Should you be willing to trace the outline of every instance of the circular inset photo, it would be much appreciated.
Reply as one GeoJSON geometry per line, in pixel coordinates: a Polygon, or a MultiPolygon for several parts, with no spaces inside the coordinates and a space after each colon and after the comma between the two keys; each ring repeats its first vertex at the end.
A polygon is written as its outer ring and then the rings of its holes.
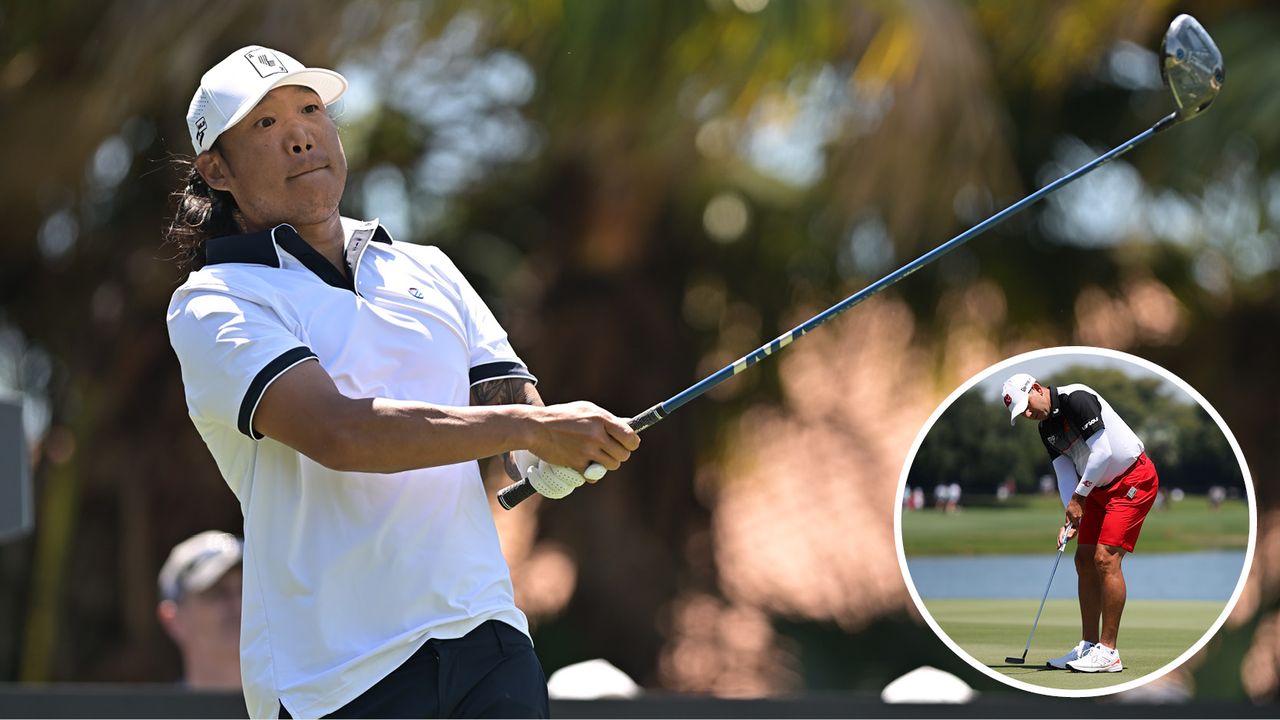
{"type": "Polygon", "coordinates": [[[914,601],[932,629],[964,660],[991,677],[1018,688],[1047,695],[1077,697],[1104,695],[1133,688],[1166,674],[1196,653],[1222,624],[1242,591],[1255,546],[1256,512],[1252,483],[1239,446],[1217,412],[1190,386],[1163,368],[1129,354],[1089,347],[1063,347],[1021,354],[984,370],[959,387],[935,411],[917,437],[903,469],[895,526],[899,562],[914,601]]]}

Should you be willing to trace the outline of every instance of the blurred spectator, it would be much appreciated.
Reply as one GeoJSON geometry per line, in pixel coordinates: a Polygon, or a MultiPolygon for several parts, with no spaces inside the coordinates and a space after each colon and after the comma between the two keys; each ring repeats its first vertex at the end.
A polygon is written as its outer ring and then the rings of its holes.
{"type": "Polygon", "coordinates": [[[961,495],[961,488],[958,483],[953,482],[948,486],[946,512],[954,512],[959,511],[961,495]]]}
{"type": "Polygon", "coordinates": [[[1054,477],[1046,474],[1041,476],[1039,480],[1040,495],[1052,495],[1057,489],[1057,484],[1054,477]]]}
{"type": "Polygon", "coordinates": [[[217,531],[205,531],[185,540],[172,550],[159,575],[160,601],[157,608],[158,620],[181,651],[183,662],[183,685],[192,689],[207,690],[240,690],[239,638],[240,634],[242,573],[242,542],[233,534],[217,531]]]}
{"type": "Polygon", "coordinates": [[[922,487],[917,486],[912,490],[911,501],[911,505],[914,510],[922,510],[925,504],[925,494],[922,487]]]}
{"type": "Polygon", "coordinates": [[[1007,477],[1004,482],[997,487],[996,496],[998,502],[1007,502],[1016,492],[1016,485],[1015,480],[1011,477],[1007,477]]]}
{"type": "Polygon", "coordinates": [[[1209,488],[1208,496],[1209,506],[1211,510],[1217,510],[1225,500],[1227,495],[1226,489],[1223,486],[1215,485],[1209,488]]]}

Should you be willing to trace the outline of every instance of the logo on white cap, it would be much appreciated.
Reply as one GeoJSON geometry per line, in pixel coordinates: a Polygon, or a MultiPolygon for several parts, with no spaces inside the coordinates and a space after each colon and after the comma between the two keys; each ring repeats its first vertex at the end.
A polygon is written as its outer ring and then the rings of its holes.
{"type": "Polygon", "coordinates": [[[262,78],[272,75],[288,72],[283,64],[273,51],[261,48],[257,48],[246,53],[245,57],[262,78]]]}

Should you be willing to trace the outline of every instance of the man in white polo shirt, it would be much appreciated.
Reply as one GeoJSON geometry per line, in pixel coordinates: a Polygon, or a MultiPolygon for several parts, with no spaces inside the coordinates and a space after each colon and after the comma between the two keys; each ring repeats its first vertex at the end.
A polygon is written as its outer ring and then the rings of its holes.
{"type": "Polygon", "coordinates": [[[1082,622],[1082,640],[1065,655],[1045,662],[1048,666],[1082,672],[1120,672],[1123,668],[1117,647],[1119,625],[1127,594],[1122,567],[1123,555],[1134,550],[1142,525],[1157,496],[1158,480],[1155,468],[1144,452],[1144,444],[1096,391],[1080,383],[1055,387],[1043,386],[1027,373],[1017,373],[1004,382],[1003,399],[1011,414],[1011,425],[1020,417],[1037,422],[1041,439],[1051,458],[1065,506],[1066,530],[1058,537],[1059,546],[1074,535],[1078,540],[1075,562],[1079,581],[1078,593],[1082,622]]]}
{"type": "Polygon", "coordinates": [[[243,509],[244,536],[241,662],[245,696],[251,717],[320,717],[546,716],[548,709],[545,679],[517,607],[476,460],[502,454],[514,479],[527,473],[536,489],[548,497],[563,497],[584,482],[580,474],[592,461],[615,470],[640,442],[625,421],[587,402],[543,407],[532,377],[484,302],[439,249],[395,241],[381,224],[344,219],[337,213],[348,170],[335,125],[324,109],[346,90],[346,80],[332,71],[305,67],[283,53],[253,45],[234,52],[204,75],[187,117],[196,155],[168,239],[204,263],[174,294],[167,316],[171,342],[179,359],[190,415],[243,509]],[[515,450],[528,451],[520,469],[509,460],[515,450]]]}

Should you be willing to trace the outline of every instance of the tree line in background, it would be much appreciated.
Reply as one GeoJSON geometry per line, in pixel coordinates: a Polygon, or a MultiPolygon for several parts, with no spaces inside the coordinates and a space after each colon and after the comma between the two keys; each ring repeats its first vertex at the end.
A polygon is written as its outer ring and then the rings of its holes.
{"type": "MultiPolygon", "coordinates": [[[[1243,494],[1243,476],[1230,445],[1216,422],[1196,401],[1171,384],[1154,376],[1134,377],[1118,369],[1074,365],[1039,380],[1052,387],[1081,383],[1097,391],[1143,442],[1147,453],[1158,470],[1163,491],[1179,488],[1188,493],[1203,494],[1215,485],[1243,494]]],[[[1019,494],[1039,492],[1043,476],[1054,478],[1051,460],[1032,422],[1020,420],[1010,428],[1008,412],[1000,397],[990,397],[978,385],[962,394],[942,413],[920,446],[909,473],[907,485],[931,488],[942,483],[958,483],[967,494],[995,495],[1000,486],[1011,481],[1019,494]]]]}

